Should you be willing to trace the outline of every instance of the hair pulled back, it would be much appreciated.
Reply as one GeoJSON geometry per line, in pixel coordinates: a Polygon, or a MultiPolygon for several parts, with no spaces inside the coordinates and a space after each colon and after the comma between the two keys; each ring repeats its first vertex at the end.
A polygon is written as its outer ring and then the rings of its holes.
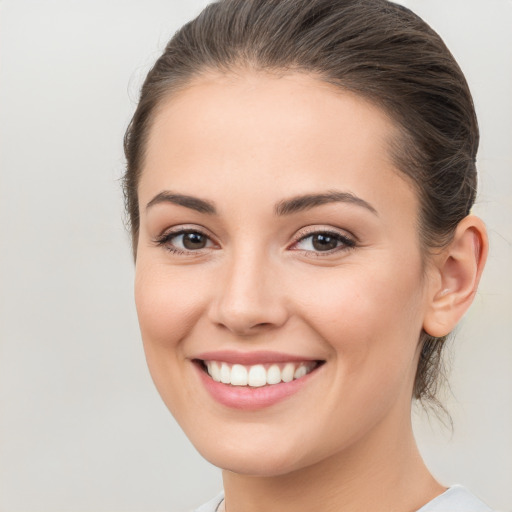
{"type": "MultiPolygon", "coordinates": [[[[208,71],[233,72],[248,69],[279,73],[306,72],[324,81],[364,97],[383,109],[398,124],[400,136],[391,149],[396,166],[416,189],[420,203],[418,230],[424,251],[442,247],[450,241],[457,225],[470,211],[475,199],[477,178],[475,162],[479,139],[478,125],[470,92],[462,71],[441,39],[424,21],[406,8],[385,0],[220,0],[209,5],[193,20],[176,32],[147,76],[141,90],[140,100],[125,135],[124,144],[127,168],[124,178],[124,192],[135,257],[139,227],[139,209],[137,189],[144,162],[146,145],[152,122],[163,100],[208,71]]],[[[422,349],[414,386],[413,397],[434,401],[441,370],[441,352],[445,338],[435,338],[423,332],[420,339],[422,349]]]]}

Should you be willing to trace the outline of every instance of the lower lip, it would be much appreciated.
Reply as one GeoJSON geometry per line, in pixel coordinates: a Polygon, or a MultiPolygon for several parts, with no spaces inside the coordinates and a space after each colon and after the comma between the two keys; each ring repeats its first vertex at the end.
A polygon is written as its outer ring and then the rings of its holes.
{"type": "Polygon", "coordinates": [[[243,410],[255,410],[269,407],[282,401],[298,392],[310,379],[314,374],[318,371],[319,367],[315,368],[312,372],[300,378],[287,383],[283,383],[259,387],[239,386],[234,386],[214,381],[199,365],[194,363],[203,384],[212,397],[218,402],[223,405],[231,408],[243,410]]]}

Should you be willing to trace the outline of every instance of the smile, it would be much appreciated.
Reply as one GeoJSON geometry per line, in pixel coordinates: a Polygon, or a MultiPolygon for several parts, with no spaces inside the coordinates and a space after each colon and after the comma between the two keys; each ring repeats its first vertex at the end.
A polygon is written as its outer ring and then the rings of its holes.
{"type": "Polygon", "coordinates": [[[315,376],[321,373],[326,361],[319,359],[310,359],[295,355],[266,351],[244,352],[225,350],[203,353],[191,359],[192,365],[209,396],[222,405],[232,409],[249,411],[260,410],[277,404],[300,392],[302,388],[311,386],[310,382],[317,380],[315,376]]]}
{"type": "Polygon", "coordinates": [[[257,364],[252,365],[232,364],[225,362],[207,360],[209,361],[202,361],[203,368],[214,381],[233,386],[242,386],[257,387],[270,386],[283,383],[288,383],[294,380],[300,379],[310,373],[319,366],[320,361],[311,361],[257,364]]]}

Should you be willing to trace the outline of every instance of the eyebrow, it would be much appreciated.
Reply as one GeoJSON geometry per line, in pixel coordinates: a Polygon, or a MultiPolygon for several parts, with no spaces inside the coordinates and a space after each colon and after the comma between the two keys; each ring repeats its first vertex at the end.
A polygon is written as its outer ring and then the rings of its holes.
{"type": "Polygon", "coordinates": [[[156,195],[146,206],[146,210],[157,204],[164,203],[170,203],[186,207],[198,211],[198,212],[213,215],[217,215],[217,211],[215,207],[214,203],[192,196],[170,192],[171,191],[163,191],[156,195]]]}
{"type": "MultiPolygon", "coordinates": [[[[275,215],[280,216],[286,216],[326,204],[339,202],[353,204],[364,208],[378,216],[377,210],[371,204],[352,193],[333,190],[324,193],[314,194],[307,194],[294,197],[280,201],[275,205],[274,210],[275,215]]],[[[188,195],[176,193],[169,191],[163,191],[158,194],[146,205],[146,209],[160,203],[170,203],[182,206],[209,215],[219,215],[213,202],[188,195]]]]}
{"type": "Polygon", "coordinates": [[[377,216],[378,214],[377,210],[370,204],[366,201],[350,192],[345,192],[332,190],[325,193],[315,194],[307,194],[280,201],[275,206],[275,214],[279,216],[289,215],[325,204],[339,202],[353,204],[365,208],[377,216]]]}

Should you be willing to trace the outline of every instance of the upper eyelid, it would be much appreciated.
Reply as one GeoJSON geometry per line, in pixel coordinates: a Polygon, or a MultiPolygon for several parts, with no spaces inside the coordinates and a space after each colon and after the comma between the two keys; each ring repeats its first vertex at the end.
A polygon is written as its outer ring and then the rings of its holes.
{"type": "MultiPolygon", "coordinates": [[[[347,230],[341,230],[340,228],[328,227],[307,226],[296,231],[297,234],[293,237],[295,242],[305,237],[318,233],[329,233],[338,235],[344,237],[354,239],[355,242],[358,238],[347,230]]],[[[167,228],[160,233],[156,238],[157,240],[171,236],[177,236],[184,233],[191,232],[197,232],[206,236],[214,241],[215,237],[211,235],[209,231],[204,228],[191,225],[190,226],[184,225],[179,225],[178,227],[172,228],[167,228]]]]}
{"type": "MultiPolygon", "coordinates": [[[[300,242],[316,234],[324,233],[336,236],[352,243],[345,243],[345,247],[353,247],[357,245],[359,241],[356,237],[346,230],[342,230],[331,226],[320,227],[319,224],[314,226],[307,226],[297,231],[290,244],[287,245],[287,249],[292,248],[300,242]]],[[[162,234],[156,237],[154,241],[157,245],[164,245],[172,238],[192,232],[195,232],[207,237],[214,245],[220,245],[211,234],[204,228],[191,225],[181,225],[176,227],[164,230],[162,234]]],[[[199,253],[212,249],[212,247],[205,247],[205,248],[194,250],[185,250],[186,252],[195,253],[199,253]]],[[[321,255],[323,252],[327,255],[330,251],[306,251],[321,255]]]]}
{"type": "Polygon", "coordinates": [[[171,250],[168,246],[168,250],[172,252],[186,254],[191,256],[195,255],[199,256],[204,251],[212,250],[212,247],[205,247],[201,249],[195,250],[176,248],[173,244],[169,244],[170,240],[176,237],[182,236],[188,233],[198,233],[206,237],[211,243],[215,245],[217,244],[209,234],[198,228],[189,228],[180,226],[179,228],[165,230],[151,241],[156,247],[164,248],[169,245],[173,245],[175,249],[171,250]]]}
{"type": "Polygon", "coordinates": [[[359,241],[357,237],[347,230],[338,228],[330,227],[322,227],[313,226],[309,227],[306,227],[298,231],[299,234],[294,238],[294,242],[302,240],[302,239],[317,233],[327,233],[337,235],[343,238],[351,239],[355,242],[359,241]]]}
{"type": "Polygon", "coordinates": [[[187,233],[192,232],[196,232],[206,236],[213,241],[216,237],[213,237],[209,231],[204,228],[194,226],[180,225],[179,226],[165,229],[158,235],[154,238],[157,240],[161,240],[170,237],[176,236],[187,233]]]}
{"type": "Polygon", "coordinates": [[[299,237],[295,240],[292,243],[289,247],[293,247],[297,245],[304,240],[305,240],[316,234],[320,234],[324,233],[329,235],[333,235],[338,238],[338,239],[344,247],[338,247],[334,249],[327,251],[307,251],[303,249],[299,249],[305,252],[310,252],[320,256],[323,255],[328,256],[333,254],[333,252],[342,249],[355,248],[358,244],[357,240],[352,236],[342,234],[336,231],[324,230],[315,230],[311,232],[299,237]]]}

